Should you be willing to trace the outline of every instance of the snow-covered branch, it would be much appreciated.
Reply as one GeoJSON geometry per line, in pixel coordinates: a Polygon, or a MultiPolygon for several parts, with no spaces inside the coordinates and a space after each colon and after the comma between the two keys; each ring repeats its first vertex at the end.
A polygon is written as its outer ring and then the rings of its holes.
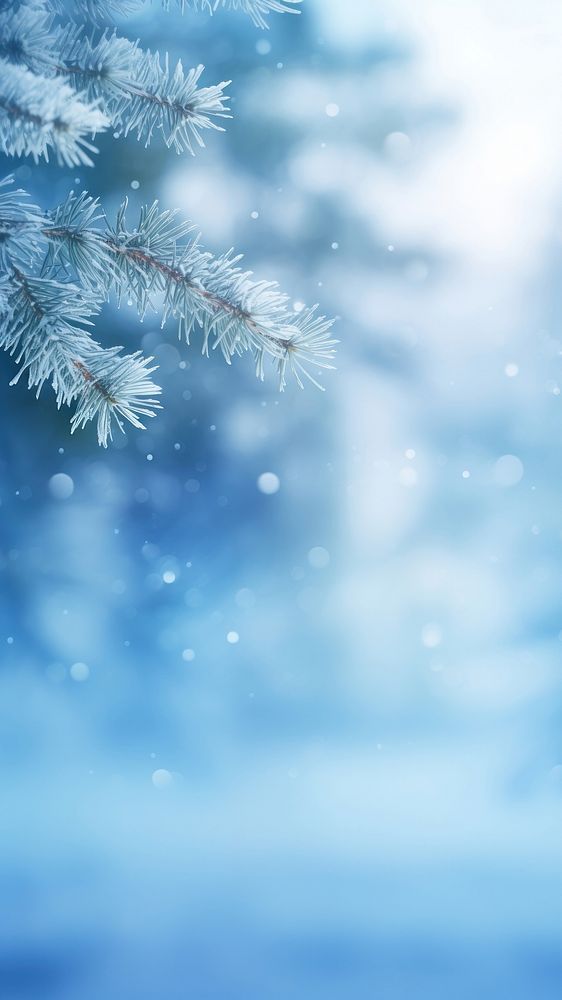
{"type": "Polygon", "coordinates": [[[61,79],[49,79],[36,75],[26,68],[12,64],[0,58],[0,151],[13,156],[31,155],[36,161],[41,157],[49,158],[49,152],[53,151],[58,162],[67,166],[91,164],[90,153],[96,149],[86,137],[105,129],[110,122],[96,104],[84,100],[61,79]]]}
{"type": "Polygon", "coordinates": [[[132,230],[126,225],[126,201],[121,208],[114,226],[99,229],[95,224],[99,219],[97,203],[86,195],[78,197],[73,194],[53,213],[52,223],[43,231],[54,247],[55,260],[66,264],[86,286],[94,288],[103,277],[106,289],[134,298],[142,316],[154,301],[163,303],[163,323],[170,316],[178,321],[180,335],[189,343],[193,330],[198,328],[202,331],[203,353],[219,348],[229,365],[234,356],[252,352],[258,377],[264,378],[264,359],[272,357],[278,372],[280,387],[284,388],[289,371],[301,386],[305,378],[319,385],[314,371],[332,368],[335,342],[330,335],[333,321],[317,314],[317,306],[296,313],[275,282],[257,281],[238,265],[242,257],[227,253],[217,257],[201,248],[199,235],[190,224],[180,221],[175,211],[160,211],[157,202],[142,209],[138,223],[132,230]]]}
{"type": "MultiPolygon", "coordinates": [[[[92,319],[111,293],[134,301],[141,317],[152,307],[161,311],[162,323],[175,319],[180,336],[188,345],[195,330],[201,333],[203,354],[218,349],[229,365],[236,355],[252,354],[257,376],[263,380],[266,358],[272,360],[282,390],[290,373],[301,387],[306,379],[320,387],[318,372],[332,367],[335,342],[331,335],[332,321],[318,314],[317,307],[296,309],[275,282],[257,281],[232,250],[217,256],[203,249],[198,231],[172,211],[162,211],[156,202],[142,209],[137,226],[130,228],[125,200],[112,226],[93,197],[73,193],[54,211],[46,212],[32,204],[8,177],[0,186],[0,346],[10,353],[19,369],[13,381],[25,376],[38,395],[46,382],[53,387],[58,405],[76,403],[72,429],[96,419],[100,444],[107,445],[115,422],[142,427],[141,418],[154,415],[160,390],[152,381],[150,362],[138,353],[123,355],[120,348],[103,349],[90,334],[92,319]]],[[[203,134],[229,117],[224,84],[199,87],[203,66],[187,70],[109,29],[95,28],[113,15],[130,14],[143,0],[0,0],[0,151],[12,156],[53,157],[67,167],[91,165],[92,136],[112,125],[115,134],[134,134],[147,145],[160,132],[166,145],[182,153],[203,146],[203,134]]],[[[296,13],[300,0],[173,0],[179,8],[212,13],[220,8],[243,12],[264,28],[268,13],[296,13]]]]}

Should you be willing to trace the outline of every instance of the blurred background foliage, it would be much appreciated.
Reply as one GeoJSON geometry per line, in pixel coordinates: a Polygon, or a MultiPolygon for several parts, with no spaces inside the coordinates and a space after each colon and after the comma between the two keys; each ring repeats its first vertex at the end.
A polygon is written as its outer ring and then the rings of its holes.
{"type": "Polygon", "coordinates": [[[17,165],[16,179],[47,207],[85,186],[112,215],[126,192],[134,209],[156,197],[200,224],[209,249],[239,248],[259,277],[276,278],[294,298],[340,316],[338,372],[326,378],[326,393],[256,382],[249,364],[202,358],[149,316],[140,327],[132,308],[105,309],[99,337],[156,355],[166,406],[146,432],[119,436],[107,453],[97,449],[93,430],[72,437],[47,392],[36,402],[21,384],[8,390],[12,363],[5,357],[0,462],[1,609],[0,752],[2,759],[0,997],[261,1000],[559,997],[562,984],[560,839],[562,772],[560,649],[562,614],[560,247],[560,118],[562,15],[549,0],[513,5],[501,0],[474,3],[306,0],[301,17],[274,17],[266,35],[238,15],[163,14],[155,4],[120,27],[130,36],[192,64],[205,62],[207,83],[232,78],[233,119],[196,159],[102,135],[95,168],[74,173],[52,166],[17,165]]]}

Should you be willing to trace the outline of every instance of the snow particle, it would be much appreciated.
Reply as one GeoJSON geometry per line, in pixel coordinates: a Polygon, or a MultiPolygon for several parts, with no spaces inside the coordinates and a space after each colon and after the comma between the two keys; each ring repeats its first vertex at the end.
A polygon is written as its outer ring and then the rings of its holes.
{"type": "Polygon", "coordinates": [[[70,668],[70,675],[73,680],[77,682],[83,682],[89,679],[90,672],[89,667],[84,662],[75,662],[70,668]]]}
{"type": "Polygon", "coordinates": [[[195,653],[193,649],[188,648],[183,650],[182,655],[182,659],[186,662],[192,662],[195,658],[195,653]]]}
{"type": "Polygon", "coordinates": [[[328,103],[325,108],[325,112],[328,117],[334,118],[338,116],[340,111],[338,104],[334,103],[328,103]]]}
{"type": "Polygon", "coordinates": [[[272,46],[270,42],[266,39],[259,39],[256,44],[256,50],[258,54],[262,55],[266,55],[270,53],[272,46]]]}
{"type": "Polygon", "coordinates": [[[463,470],[462,474],[462,478],[465,479],[471,478],[470,477],[470,471],[468,470],[463,470]]]}
{"type": "Polygon", "coordinates": [[[506,376],[512,378],[518,375],[519,371],[519,366],[515,363],[511,362],[506,364],[504,371],[505,371],[506,376]]]}
{"type": "Polygon", "coordinates": [[[324,548],[320,546],[315,546],[309,550],[307,558],[310,566],[315,569],[324,569],[330,564],[330,556],[328,551],[324,548]]]}
{"type": "Polygon", "coordinates": [[[247,610],[253,608],[256,603],[256,598],[254,592],[249,588],[242,588],[236,592],[235,601],[238,607],[247,610]]]}
{"type": "Polygon", "coordinates": [[[57,473],[50,478],[48,486],[51,496],[58,500],[64,500],[69,498],[74,492],[74,483],[71,477],[64,473],[57,473]]]}
{"type": "Polygon", "coordinates": [[[499,487],[511,487],[519,483],[523,476],[524,472],[524,468],[520,459],[516,455],[507,454],[500,457],[494,464],[493,473],[494,480],[499,487]]]}
{"type": "Polygon", "coordinates": [[[235,631],[228,631],[226,638],[228,643],[233,645],[239,643],[239,634],[235,631]]]}
{"type": "Polygon", "coordinates": [[[152,775],[152,782],[155,787],[159,789],[163,789],[169,787],[173,780],[172,773],[165,769],[161,768],[154,771],[152,775]]]}
{"type": "Polygon", "coordinates": [[[279,478],[274,472],[264,472],[257,478],[257,487],[260,492],[266,495],[271,495],[275,494],[279,491],[281,483],[279,478]]]}
{"type": "Polygon", "coordinates": [[[175,582],[176,578],[176,574],[171,570],[167,570],[163,573],[162,578],[165,584],[171,584],[175,582]]]}

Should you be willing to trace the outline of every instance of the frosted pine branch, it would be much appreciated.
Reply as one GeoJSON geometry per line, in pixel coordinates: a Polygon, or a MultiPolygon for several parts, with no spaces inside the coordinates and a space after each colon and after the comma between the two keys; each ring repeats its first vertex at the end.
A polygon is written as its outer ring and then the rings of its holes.
{"type": "MultiPolygon", "coordinates": [[[[228,10],[241,12],[250,17],[257,27],[268,28],[267,16],[273,13],[298,13],[298,6],[302,0],[162,0],[162,6],[167,10],[173,5],[184,11],[188,9],[211,14],[221,8],[228,10]]],[[[144,0],[75,0],[70,4],[64,0],[52,0],[48,5],[55,11],[97,23],[112,20],[116,17],[134,13],[142,4],[144,0]]]]}
{"type": "Polygon", "coordinates": [[[180,60],[172,70],[166,55],[162,66],[159,53],[144,52],[138,63],[134,80],[124,89],[131,101],[122,104],[118,110],[119,121],[124,124],[125,135],[132,132],[148,146],[156,129],[161,130],[167,146],[171,146],[179,153],[186,151],[194,153],[194,144],[203,148],[202,131],[210,128],[223,131],[216,119],[230,117],[223,92],[229,81],[208,88],[198,88],[197,84],[204,69],[202,65],[185,73],[180,60]]]}
{"type": "Polygon", "coordinates": [[[163,323],[170,316],[178,320],[179,334],[188,344],[195,327],[202,331],[203,354],[219,348],[229,365],[234,356],[252,352],[258,377],[263,380],[265,356],[272,357],[278,372],[280,388],[285,388],[287,372],[291,372],[301,387],[305,378],[322,388],[313,374],[316,369],[331,369],[335,343],[331,336],[332,321],[316,314],[317,307],[296,312],[290,308],[288,298],[274,282],[254,281],[251,273],[238,267],[241,257],[229,253],[216,257],[201,248],[199,235],[189,223],[179,221],[177,212],[159,210],[157,203],[143,209],[137,226],[132,230],[126,226],[126,201],[118,214],[115,226],[101,230],[89,224],[97,215],[97,203],[88,197],[71,195],[53,214],[52,224],[43,231],[53,245],[57,260],[66,262],[77,274],[81,283],[93,288],[104,275],[106,289],[134,298],[142,317],[155,299],[163,301],[163,323]]]}
{"type": "Polygon", "coordinates": [[[0,346],[11,354],[20,369],[10,384],[14,384],[26,373],[30,389],[35,387],[37,397],[46,382],[52,385],[58,406],[78,402],[71,423],[72,431],[96,419],[99,444],[106,446],[111,437],[113,421],[123,430],[123,418],[138,428],[144,428],[141,417],[153,417],[159,405],[154,397],[160,393],[160,388],[149,379],[155,368],[149,366],[151,359],[143,359],[139,352],[131,355],[120,355],[120,348],[103,349],[88,333],[89,318],[98,310],[92,298],[75,285],[29,275],[14,266],[10,276],[10,290],[6,288],[0,321],[0,346]]]}
{"type": "Polygon", "coordinates": [[[160,394],[161,390],[150,378],[156,367],[150,367],[151,358],[144,359],[140,351],[129,355],[120,355],[121,348],[102,349],[96,343],[94,352],[85,355],[81,362],[74,362],[81,380],[80,388],[77,393],[78,404],[71,421],[72,432],[95,419],[97,423],[98,443],[105,447],[112,438],[113,422],[124,432],[123,419],[138,429],[146,429],[141,418],[153,418],[160,405],[154,397],[160,394]]]}
{"type": "Polygon", "coordinates": [[[222,130],[219,120],[230,117],[224,92],[227,82],[201,89],[198,85],[204,66],[184,71],[181,61],[171,67],[167,55],[162,60],[158,53],[144,52],[137,44],[106,31],[98,37],[86,35],[82,26],[71,23],[53,30],[50,19],[39,11],[22,8],[16,15],[0,14],[0,55],[41,73],[57,75],[79,92],[81,99],[100,106],[118,132],[124,135],[133,133],[148,146],[155,132],[160,132],[166,144],[179,152],[188,151],[193,154],[195,146],[204,147],[202,132],[208,129],[222,130]]]}
{"type": "Polygon", "coordinates": [[[35,75],[28,69],[13,65],[0,58],[0,151],[13,156],[31,155],[35,161],[43,157],[47,160],[52,149],[58,162],[67,166],[91,165],[90,153],[96,149],[85,136],[104,130],[109,124],[108,120],[95,104],[84,101],[62,80],[45,78],[35,75]]]}
{"type": "Polygon", "coordinates": [[[144,52],[135,44],[114,34],[105,33],[98,39],[83,37],[75,26],[70,26],[61,32],[58,42],[60,57],[57,71],[66,76],[91,99],[99,99],[114,123],[125,135],[133,133],[148,146],[155,131],[161,131],[166,145],[175,147],[177,152],[194,152],[193,145],[204,146],[201,132],[210,128],[223,131],[217,120],[229,117],[223,91],[228,84],[224,82],[212,87],[199,88],[198,83],[204,67],[184,71],[181,60],[172,68],[166,55],[162,61],[158,53],[144,52]]]}
{"type": "MultiPolygon", "coordinates": [[[[297,6],[302,0],[174,0],[181,9],[190,8],[211,13],[222,7],[227,10],[239,11],[250,17],[256,26],[264,29],[268,28],[267,16],[272,13],[299,13],[297,6]]],[[[164,0],[164,5],[170,7],[170,0],[164,0]]]]}
{"type": "Polygon", "coordinates": [[[131,15],[143,5],[144,0],[69,0],[46,0],[47,7],[61,15],[71,16],[90,23],[101,24],[108,21],[113,21],[116,17],[131,15]]]}
{"type": "Polygon", "coordinates": [[[164,321],[171,316],[177,320],[180,335],[188,344],[196,326],[202,333],[204,354],[219,348],[228,364],[234,356],[252,352],[258,377],[263,378],[265,357],[272,357],[283,389],[289,371],[301,387],[307,378],[318,386],[315,370],[331,368],[335,342],[331,338],[332,321],[317,315],[315,308],[295,312],[275,283],[257,282],[238,266],[240,258],[229,253],[217,258],[201,248],[196,230],[172,211],[160,211],[156,203],[143,209],[136,229],[127,228],[125,201],[113,226],[108,226],[97,201],[86,194],[71,194],[54,212],[45,214],[29,203],[24,192],[12,189],[10,177],[0,185],[0,235],[6,274],[0,284],[0,346],[10,353],[19,367],[15,382],[26,372],[29,386],[39,393],[46,382],[52,384],[58,404],[77,402],[72,429],[97,419],[99,443],[107,445],[113,424],[127,420],[136,427],[143,427],[141,418],[154,415],[159,390],[149,378],[154,369],[138,354],[122,356],[117,348],[103,349],[90,337],[89,326],[100,305],[100,297],[113,291],[135,299],[141,317],[154,304],[161,303],[164,321]]]}
{"type": "Polygon", "coordinates": [[[24,66],[39,73],[51,72],[56,63],[56,55],[54,51],[53,17],[44,7],[31,4],[23,4],[17,10],[11,5],[6,5],[7,9],[0,8],[0,58],[12,63],[24,66]]]}
{"type": "Polygon", "coordinates": [[[8,309],[2,318],[0,346],[13,356],[19,370],[11,384],[18,381],[27,372],[29,388],[36,388],[38,396],[46,381],[51,383],[56,394],[57,404],[70,403],[75,396],[79,383],[74,361],[90,351],[93,341],[87,329],[91,317],[97,310],[97,305],[74,284],[33,276],[14,266],[10,274],[12,289],[8,302],[8,309]]]}
{"type": "Polygon", "coordinates": [[[229,117],[223,92],[227,82],[206,88],[197,87],[204,66],[184,72],[181,60],[172,69],[166,55],[162,64],[159,53],[144,52],[136,44],[115,34],[103,33],[99,39],[84,36],[74,24],[63,29],[57,39],[59,58],[57,72],[69,78],[76,87],[86,93],[89,98],[102,101],[114,124],[125,134],[134,133],[148,145],[155,130],[160,130],[167,145],[173,145],[178,152],[185,150],[193,151],[192,142],[202,147],[201,131],[208,128],[221,129],[215,119],[229,117]]]}
{"type": "Polygon", "coordinates": [[[13,177],[9,176],[0,182],[0,267],[5,271],[11,263],[30,263],[36,253],[42,237],[42,228],[48,223],[45,215],[35,206],[30,203],[24,191],[12,189],[13,177]]]}
{"type": "MultiPolygon", "coordinates": [[[[318,308],[294,310],[275,282],[256,281],[233,251],[216,256],[202,248],[198,231],[172,211],[160,211],[157,201],[143,209],[136,228],[128,227],[125,200],[113,225],[109,225],[97,201],[85,193],[71,196],[53,212],[44,213],[7,179],[0,183],[0,343],[19,367],[14,382],[25,376],[38,395],[46,384],[52,385],[58,405],[75,403],[72,430],[96,420],[99,443],[107,446],[114,424],[143,427],[142,420],[155,414],[159,389],[151,379],[154,369],[138,352],[124,356],[118,347],[103,348],[91,337],[91,321],[109,295],[134,300],[141,318],[153,307],[161,311],[162,323],[174,319],[180,336],[188,345],[195,330],[201,333],[203,354],[217,349],[229,364],[236,355],[252,354],[257,376],[263,380],[266,358],[272,359],[282,390],[290,372],[302,388],[306,379],[319,386],[318,372],[332,367],[335,343],[331,335],[332,321],[316,313],[318,308]]],[[[112,125],[116,134],[134,134],[148,145],[156,132],[178,152],[194,152],[207,129],[218,129],[229,114],[224,91],[227,84],[199,87],[203,66],[187,70],[106,29],[92,33],[92,24],[136,9],[143,0],[0,0],[0,150],[12,156],[31,155],[36,160],[52,153],[65,166],[91,165],[92,135],[112,125]],[[68,13],[88,23],[68,21],[68,13]]],[[[300,0],[174,0],[179,7],[212,13],[220,8],[241,11],[265,28],[268,13],[296,13],[300,0]]]]}

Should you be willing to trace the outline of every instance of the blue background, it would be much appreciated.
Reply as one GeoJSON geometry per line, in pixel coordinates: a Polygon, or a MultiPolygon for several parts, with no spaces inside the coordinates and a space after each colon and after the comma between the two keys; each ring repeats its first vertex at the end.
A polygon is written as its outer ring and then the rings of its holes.
{"type": "Polygon", "coordinates": [[[150,315],[140,327],[131,307],[105,309],[99,337],[156,355],[165,408],[144,433],[133,431],[98,450],[93,429],[74,437],[46,391],[37,402],[22,384],[8,390],[12,362],[5,357],[0,456],[0,762],[0,997],[69,1000],[184,1000],[558,999],[562,991],[562,633],[561,298],[561,13],[552,2],[353,0],[305,0],[302,17],[274,16],[265,35],[239,14],[163,14],[156,4],[120,29],[191,64],[206,62],[205,82],[231,79],[233,119],[196,159],[105,135],[92,171],[17,165],[16,178],[46,207],[83,186],[101,197],[110,217],[126,192],[133,208],[156,197],[198,223],[211,250],[241,249],[259,277],[276,277],[297,303],[320,301],[324,312],[340,315],[338,371],[325,377],[326,393],[256,382],[249,362],[202,358],[150,315]],[[257,485],[264,471],[279,477],[279,491],[265,495],[257,485]]]}

